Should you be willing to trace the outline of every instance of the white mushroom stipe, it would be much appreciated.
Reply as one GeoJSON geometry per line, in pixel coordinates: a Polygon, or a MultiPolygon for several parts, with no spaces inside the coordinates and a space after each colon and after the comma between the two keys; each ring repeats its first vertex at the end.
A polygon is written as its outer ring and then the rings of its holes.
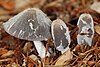
{"type": "MultiPolygon", "coordinates": [[[[42,58],[44,58],[46,53],[46,49],[41,41],[33,41],[38,53],[40,54],[38,55],[42,58]]],[[[46,56],[50,56],[49,52],[48,51],[46,56]]]]}

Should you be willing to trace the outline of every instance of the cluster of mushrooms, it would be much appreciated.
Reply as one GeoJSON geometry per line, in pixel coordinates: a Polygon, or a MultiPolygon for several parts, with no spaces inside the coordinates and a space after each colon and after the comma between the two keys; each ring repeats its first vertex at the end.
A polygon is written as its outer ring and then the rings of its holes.
{"type": "MultiPolygon", "coordinates": [[[[46,54],[46,56],[50,56],[49,50],[48,52],[47,50],[47,55],[46,53],[46,49],[41,41],[45,40],[46,41],[50,38],[54,39],[53,40],[54,45],[56,49],[62,53],[67,52],[65,51],[69,50],[69,46],[71,42],[70,33],[67,26],[66,25],[61,19],[57,19],[52,22],[47,16],[47,15],[40,10],[41,9],[35,8],[29,8],[25,10],[16,15],[7,21],[8,22],[3,23],[4,30],[9,34],[20,39],[29,40],[29,41],[33,41],[38,53],[41,58],[44,58],[46,54]]],[[[78,31],[77,40],[78,44],[84,44],[84,43],[89,45],[90,46],[91,46],[93,37],[94,35],[94,27],[93,20],[90,14],[89,14],[83,13],[85,14],[81,14],[81,16],[79,18],[77,25],[79,29],[78,31]]]]}

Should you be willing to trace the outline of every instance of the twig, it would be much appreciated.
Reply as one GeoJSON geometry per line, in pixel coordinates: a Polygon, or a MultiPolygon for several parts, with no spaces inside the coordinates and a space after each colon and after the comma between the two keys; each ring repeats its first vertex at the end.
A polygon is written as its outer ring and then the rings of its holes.
{"type": "Polygon", "coordinates": [[[76,64],[74,63],[77,62],[79,58],[77,56],[76,60],[70,65],[72,65],[76,64]]]}
{"type": "Polygon", "coordinates": [[[100,59],[99,61],[92,67],[97,67],[97,64],[100,64],[100,59]]]}

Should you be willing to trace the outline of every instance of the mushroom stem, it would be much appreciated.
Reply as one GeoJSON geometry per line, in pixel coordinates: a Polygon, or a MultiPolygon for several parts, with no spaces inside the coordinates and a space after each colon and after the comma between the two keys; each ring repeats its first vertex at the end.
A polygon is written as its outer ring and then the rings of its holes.
{"type": "Polygon", "coordinates": [[[46,49],[41,41],[33,41],[38,53],[40,54],[38,55],[42,58],[46,57],[45,56],[50,56],[49,52],[47,52],[47,55],[45,55],[46,53],[46,49]]]}

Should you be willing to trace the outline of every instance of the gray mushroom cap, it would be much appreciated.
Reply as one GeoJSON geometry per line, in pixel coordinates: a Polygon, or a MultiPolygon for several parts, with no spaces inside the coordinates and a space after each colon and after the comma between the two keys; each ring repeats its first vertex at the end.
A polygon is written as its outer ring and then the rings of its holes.
{"type": "Polygon", "coordinates": [[[29,8],[21,12],[7,21],[8,22],[3,23],[3,26],[6,32],[15,37],[22,39],[33,41],[39,41],[47,39],[50,37],[51,37],[50,28],[51,24],[51,20],[46,16],[47,15],[43,13],[40,9],[36,8],[29,8]]]}
{"type": "Polygon", "coordinates": [[[77,40],[78,44],[88,44],[90,47],[92,45],[92,41],[94,34],[94,25],[93,20],[91,15],[89,14],[83,13],[85,14],[81,14],[78,21],[77,25],[79,29],[77,37],[77,40]]]}
{"type": "Polygon", "coordinates": [[[71,41],[69,32],[68,28],[64,22],[60,19],[57,19],[53,21],[51,26],[53,41],[54,39],[54,44],[57,50],[61,51],[63,53],[68,50],[69,46],[71,41]]]}

